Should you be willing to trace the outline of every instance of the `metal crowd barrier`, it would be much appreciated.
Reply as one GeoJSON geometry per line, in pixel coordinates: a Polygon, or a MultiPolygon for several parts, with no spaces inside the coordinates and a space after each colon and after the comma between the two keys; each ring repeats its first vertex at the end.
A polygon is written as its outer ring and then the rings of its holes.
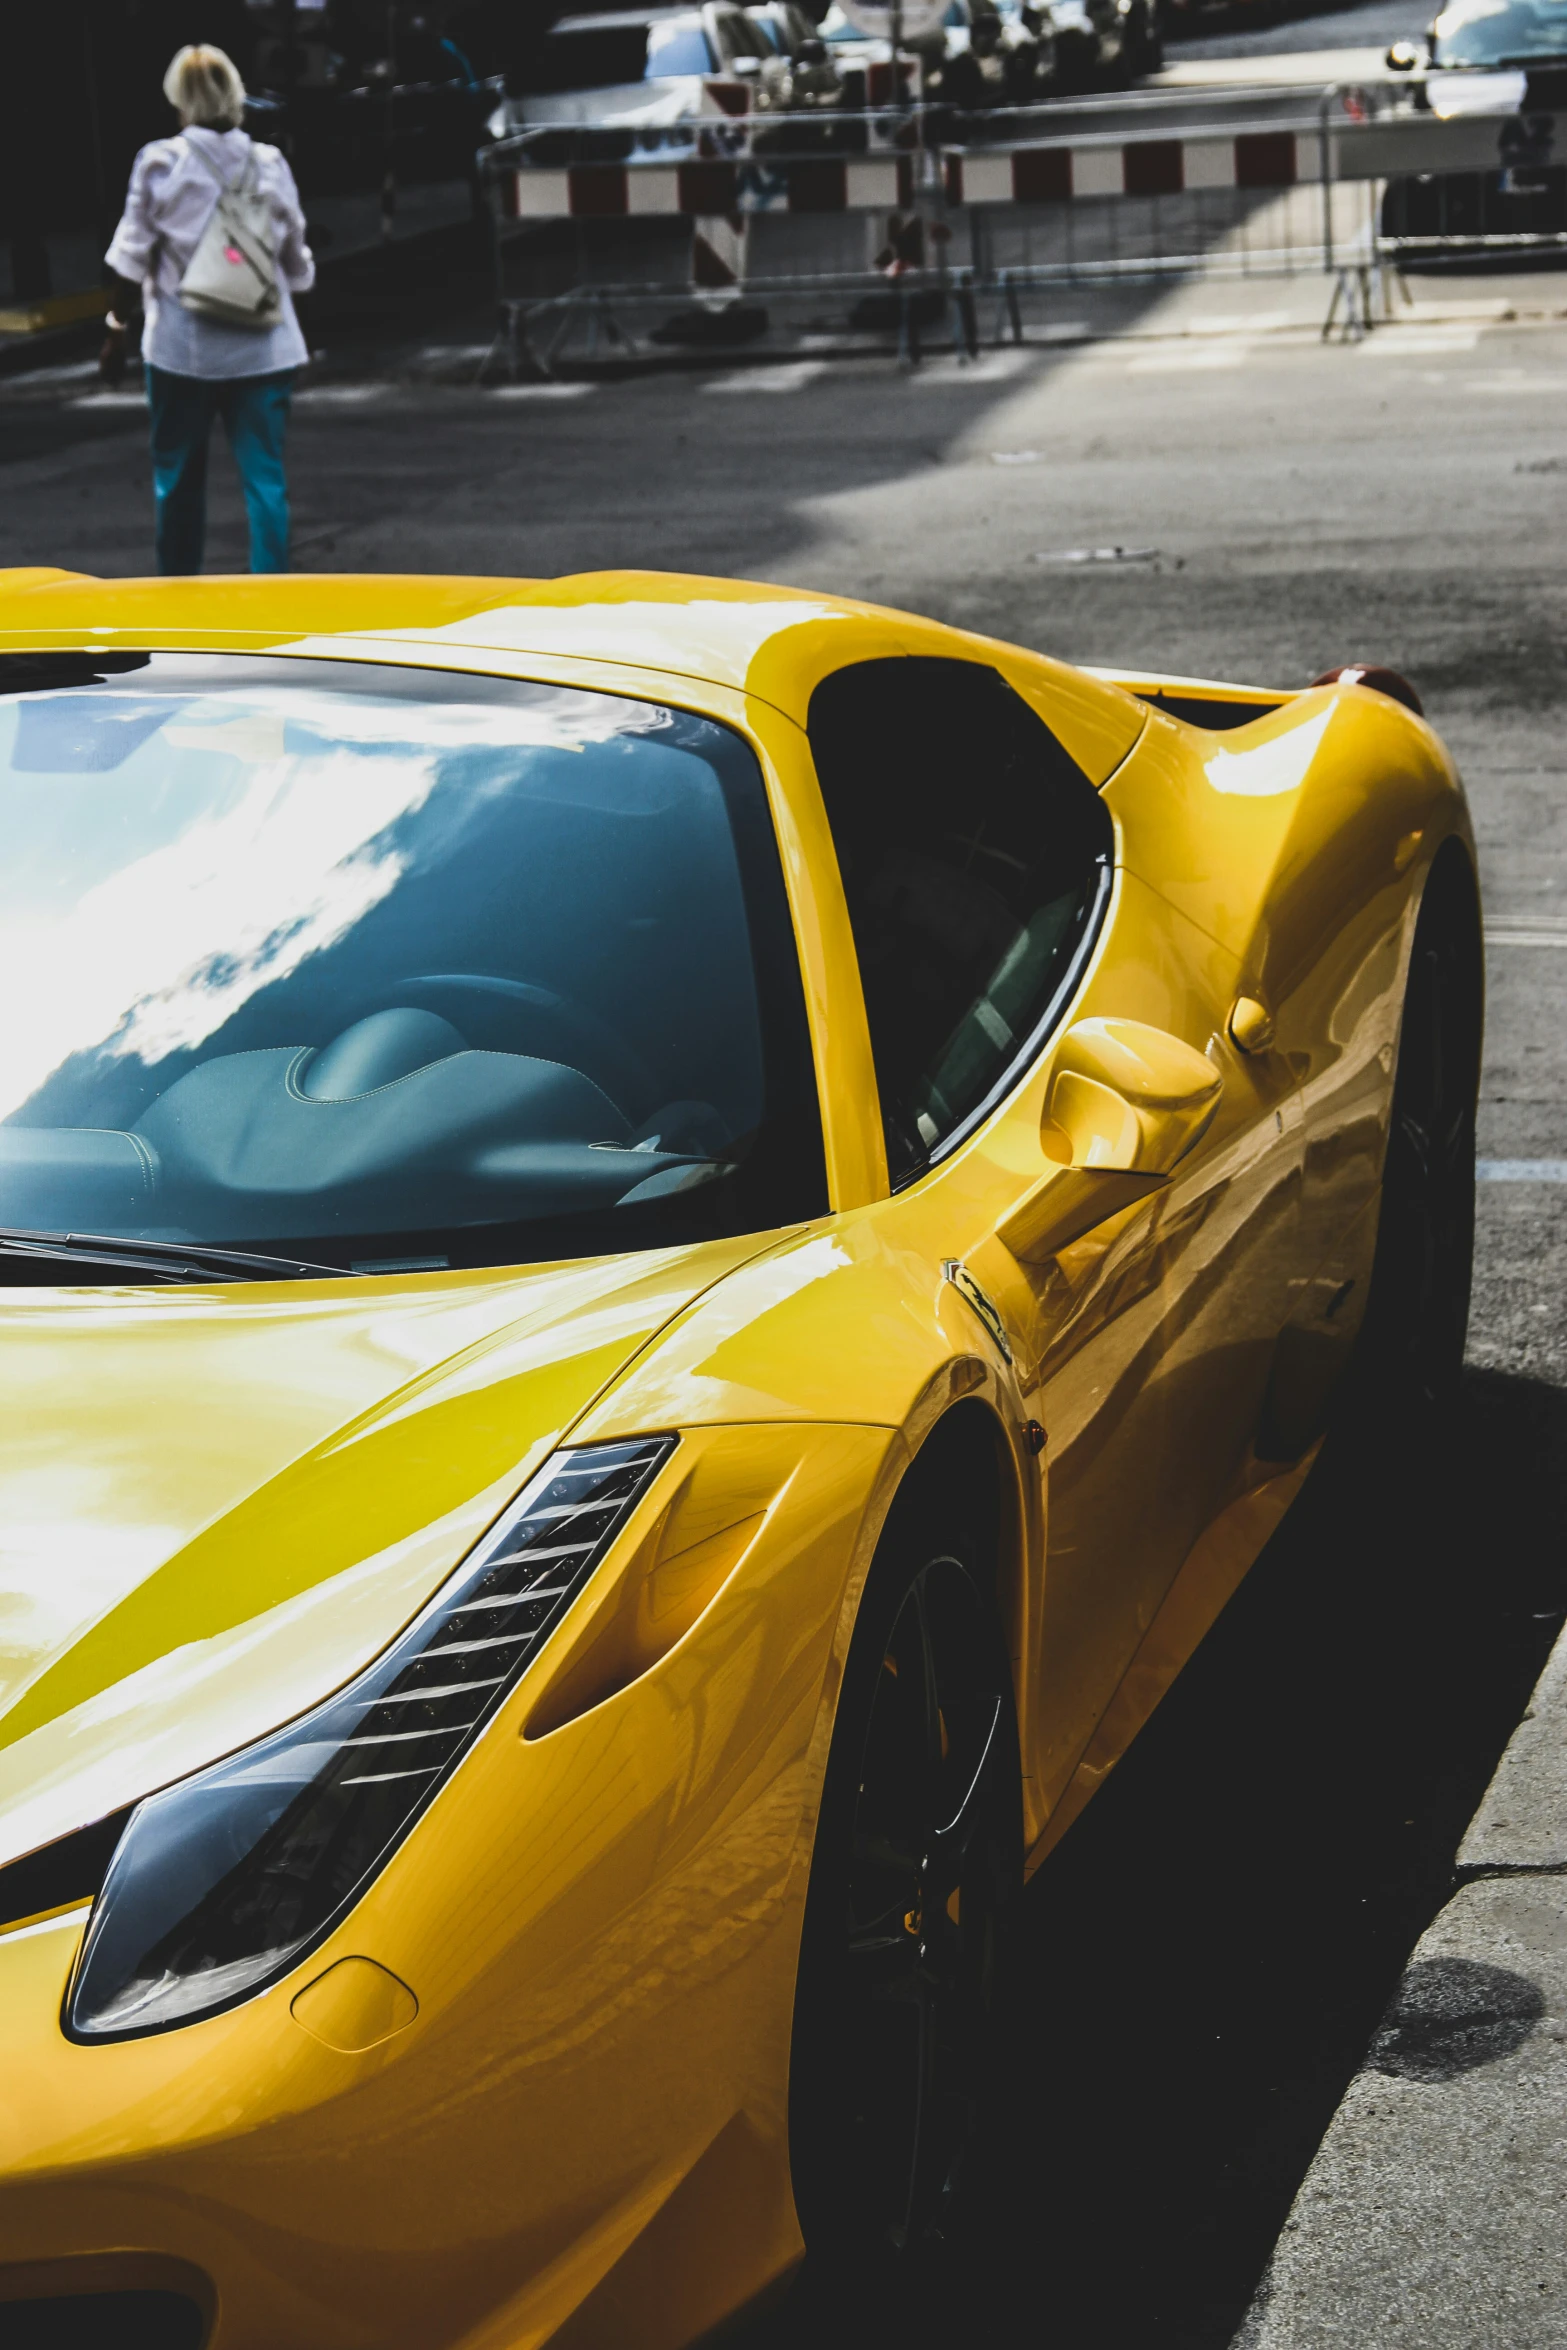
{"type": "Polygon", "coordinates": [[[1401,260],[1464,252],[1567,248],[1567,232],[1486,233],[1459,224],[1389,230],[1388,189],[1444,187],[1456,173],[1487,181],[1555,149],[1556,117],[1423,112],[1407,83],[1270,93],[1270,112],[1215,106],[1208,121],[1170,121],[1191,97],[1038,107],[971,117],[909,107],[859,114],[719,116],[651,128],[536,126],[498,142],[482,158],[494,223],[499,331],[484,366],[550,374],[580,333],[591,356],[663,345],[738,349],[764,332],[774,311],[812,310],[818,348],[855,334],[896,338],[901,358],[916,364],[923,340],[945,332],[961,356],[977,351],[980,305],[993,303],[995,339],[1025,340],[1024,308],[1069,285],[1324,274],[1331,291],[1323,333],[1359,337],[1390,314],[1401,260]]]}

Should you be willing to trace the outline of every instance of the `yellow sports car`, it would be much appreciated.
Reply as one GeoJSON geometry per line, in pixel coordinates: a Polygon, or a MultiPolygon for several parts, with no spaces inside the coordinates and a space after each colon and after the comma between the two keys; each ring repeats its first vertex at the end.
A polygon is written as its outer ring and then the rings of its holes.
{"type": "Polygon", "coordinates": [[[1126,1748],[1300,1489],[1357,1345],[1386,1396],[1452,1383],[1467,1315],[1481,978],[1474,844],[1458,778],[1401,680],[1351,669],[1294,693],[1095,672],[878,608],[765,586],[623,572],[546,582],[319,578],[121,582],[0,574],[0,1282],[0,2333],[8,2344],[136,2340],[168,2350],[485,2350],[687,2343],[810,2260],[894,2275],[949,2226],[987,2111],[1021,1888],[1126,1748]]]}

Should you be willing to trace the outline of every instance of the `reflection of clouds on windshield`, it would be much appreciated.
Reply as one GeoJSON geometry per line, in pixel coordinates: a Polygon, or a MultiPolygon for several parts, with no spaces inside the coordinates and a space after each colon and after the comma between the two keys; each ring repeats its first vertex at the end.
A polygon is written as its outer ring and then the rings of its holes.
{"type": "Polygon", "coordinates": [[[193,701],[162,730],[168,743],[250,755],[249,742],[271,746],[264,755],[280,755],[285,722],[295,743],[303,732],[333,744],[408,747],[413,734],[421,751],[480,746],[546,748],[574,751],[629,733],[644,733],[671,725],[671,712],[658,706],[587,692],[543,688],[540,703],[421,700],[415,705],[396,697],[300,690],[283,685],[274,689],[247,687],[243,705],[215,698],[193,701]]]}
{"type": "Polygon", "coordinates": [[[345,934],[397,884],[404,861],[390,845],[371,846],[388,827],[423,804],[436,781],[437,760],[424,753],[364,760],[350,752],[270,762],[245,776],[230,804],[88,890],[65,917],[35,926],[13,914],[0,937],[0,994],[32,1016],[0,1028],[0,1115],[11,1113],[72,1053],[101,1043],[114,1055],[136,1054],[149,1062],[204,1041],[254,994],[345,934]]]}
{"type": "MultiPolygon", "coordinates": [[[[396,887],[414,850],[381,836],[422,806],[455,752],[571,751],[671,727],[672,713],[657,705],[575,689],[513,687],[505,702],[464,698],[462,679],[411,672],[409,696],[250,683],[238,694],[119,692],[117,707],[141,701],[168,714],[165,724],[119,763],[97,815],[107,856],[162,828],[173,832],[110,872],[84,841],[65,858],[47,846],[59,819],[50,810],[54,792],[74,776],[97,778],[88,752],[53,763],[47,781],[13,769],[7,788],[27,795],[17,808],[18,836],[43,845],[0,928],[0,984],[14,1017],[0,1032],[0,1118],[13,1114],[70,1055],[94,1048],[151,1063],[202,1044],[254,996],[342,938],[396,887]],[[104,875],[72,896],[72,869],[104,875]]],[[[483,761],[464,777],[469,802],[522,781],[524,765],[486,775],[483,761]]],[[[66,706],[68,696],[22,698],[66,706]]],[[[0,730],[0,774],[9,749],[0,730]]]]}

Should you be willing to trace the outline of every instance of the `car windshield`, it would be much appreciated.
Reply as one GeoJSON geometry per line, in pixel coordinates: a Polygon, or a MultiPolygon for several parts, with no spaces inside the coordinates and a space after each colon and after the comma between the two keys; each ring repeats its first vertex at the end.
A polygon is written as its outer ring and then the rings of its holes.
{"type": "Polygon", "coordinates": [[[699,18],[654,24],[649,31],[645,78],[652,79],[708,74],[714,70],[706,34],[699,18]]]}
{"type": "Polygon", "coordinates": [[[1567,56],[1567,0],[1463,0],[1437,17],[1433,29],[1433,61],[1440,66],[1506,66],[1539,58],[1567,56]]]}
{"type": "Polygon", "coordinates": [[[777,1227],[824,1206],[822,1152],[798,964],[764,788],[754,754],[727,727],[656,704],[568,688],[318,658],[155,655],[0,655],[0,951],[12,1013],[0,1035],[0,1225],[264,1249],[363,1271],[536,1261],[777,1227]]]}

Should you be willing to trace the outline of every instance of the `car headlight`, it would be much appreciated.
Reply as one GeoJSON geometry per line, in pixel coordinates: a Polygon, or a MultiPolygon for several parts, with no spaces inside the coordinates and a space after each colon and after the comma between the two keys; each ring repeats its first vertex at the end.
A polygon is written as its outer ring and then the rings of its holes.
{"type": "Polygon", "coordinates": [[[562,1450],[537,1474],[465,1563],[388,1651],[329,1701],[240,1753],[142,1802],[133,1813],[101,1887],[66,2004],[65,2031],[82,2043],[117,2040],[175,2027],[234,2006],[285,1974],[328,1934],[364,1891],[458,1764],[603,1556],[677,1441],[663,1437],[562,1450]]]}

